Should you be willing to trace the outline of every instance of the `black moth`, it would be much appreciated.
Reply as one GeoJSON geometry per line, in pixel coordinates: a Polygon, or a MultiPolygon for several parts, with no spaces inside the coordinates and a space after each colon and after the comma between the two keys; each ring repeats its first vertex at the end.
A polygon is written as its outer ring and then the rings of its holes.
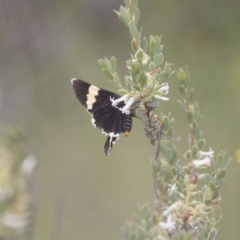
{"type": "MultiPolygon", "coordinates": [[[[103,134],[107,136],[107,139],[104,146],[104,153],[108,156],[112,148],[113,144],[118,140],[121,133],[124,133],[127,137],[131,131],[132,123],[132,114],[127,115],[123,113],[116,107],[112,106],[112,102],[111,99],[118,99],[120,96],[112,92],[102,89],[101,89],[82,80],[74,78],[71,82],[77,98],[80,102],[86,109],[91,115],[91,121],[94,126],[100,130],[103,134]]],[[[119,102],[117,107],[122,107],[126,104],[123,102],[119,102]]]]}

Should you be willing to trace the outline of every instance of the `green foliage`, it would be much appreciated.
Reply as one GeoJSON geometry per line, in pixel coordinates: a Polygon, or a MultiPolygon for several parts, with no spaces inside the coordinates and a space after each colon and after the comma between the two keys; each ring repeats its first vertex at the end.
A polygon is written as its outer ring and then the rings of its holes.
{"type": "Polygon", "coordinates": [[[29,191],[29,180],[31,175],[31,186],[35,186],[33,181],[32,174],[36,164],[36,159],[32,156],[27,156],[28,154],[26,144],[26,137],[23,130],[18,127],[2,127],[0,133],[0,209],[0,238],[7,239],[27,239],[29,231],[32,231],[30,226],[35,212],[35,210],[30,208],[35,206],[36,196],[29,191]]]}
{"type": "MultiPolygon", "coordinates": [[[[170,239],[179,240],[201,239],[212,240],[216,239],[218,233],[217,224],[221,218],[220,206],[221,200],[220,193],[226,174],[226,168],[230,162],[230,159],[226,161],[221,151],[214,160],[214,150],[202,151],[206,144],[199,122],[201,118],[200,109],[198,103],[193,101],[194,90],[190,87],[190,76],[187,67],[177,70],[178,87],[181,98],[178,102],[183,110],[186,121],[186,127],[188,134],[187,149],[184,154],[186,164],[182,166],[180,158],[182,154],[178,154],[178,145],[180,138],[174,137],[174,120],[170,113],[166,115],[162,113],[159,117],[154,111],[158,106],[158,100],[168,100],[164,95],[168,94],[169,87],[166,80],[173,75],[172,64],[164,62],[163,47],[160,36],[142,37],[142,29],[138,29],[137,25],[139,21],[140,13],[137,0],[125,0],[125,6],[121,6],[117,14],[119,18],[129,30],[132,38],[131,43],[132,50],[131,59],[127,60],[126,64],[129,74],[124,77],[124,87],[116,71],[116,60],[113,56],[109,61],[107,58],[99,60],[103,72],[112,84],[118,87],[118,91],[125,95],[120,99],[127,105],[120,110],[126,114],[141,116],[146,136],[152,145],[157,146],[155,157],[150,163],[156,197],[156,207],[153,211],[148,205],[139,206],[139,214],[134,216],[132,221],[127,221],[122,230],[126,240],[166,240],[170,239]],[[200,172],[200,169],[210,167],[213,163],[212,174],[200,172]]],[[[118,100],[112,99],[113,105],[117,107],[118,100]]]]}

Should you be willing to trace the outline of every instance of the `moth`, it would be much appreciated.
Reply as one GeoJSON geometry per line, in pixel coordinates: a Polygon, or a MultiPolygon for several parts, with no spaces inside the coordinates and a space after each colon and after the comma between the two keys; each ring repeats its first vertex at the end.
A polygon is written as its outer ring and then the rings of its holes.
{"type": "Polygon", "coordinates": [[[119,138],[121,133],[124,133],[125,136],[128,136],[131,130],[132,126],[132,119],[133,113],[127,114],[121,112],[120,108],[125,106],[124,101],[120,101],[117,105],[117,107],[112,105],[112,101],[121,97],[119,95],[104,89],[99,88],[84,81],[79,79],[73,78],[71,81],[76,96],[80,103],[86,108],[87,112],[91,114],[91,121],[94,127],[98,128],[107,138],[104,147],[104,153],[108,156],[113,146],[119,138]]]}

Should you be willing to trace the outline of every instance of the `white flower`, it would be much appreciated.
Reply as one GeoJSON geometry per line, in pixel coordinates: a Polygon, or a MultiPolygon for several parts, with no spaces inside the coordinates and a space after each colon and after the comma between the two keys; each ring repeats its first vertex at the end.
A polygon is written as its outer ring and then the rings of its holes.
{"type": "Polygon", "coordinates": [[[203,159],[193,160],[193,163],[194,167],[199,168],[209,166],[211,165],[211,158],[207,156],[208,157],[206,157],[203,159]]]}
{"type": "Polygon", "coordinates": [[[163,212],[163,216],[166,216],[170,214],[173,210],[177,208],[178,205],[180,205],[180,202],[175,202],[177,203],[174,203],[164,211],[163,212]]]}
{"type": "Polygon", "coordinates": [[[177,190],[176,183],[174,183],[171,187],[170,189],[170,193],[175,192],[177,190]]]}
{"type": "Polygon", "coordinates": [[[131,105],[135,102],[135,99],[133,97],[129,97],[127,94],[117,99],[114,99],[110,97],[110,101],[112,102],[112,106],[116,107],[117,108],[123,113],[129,115],[130,113],[130,109],[131,105]],[[124,102],[125,104],[126,105],[122,108],[118,108],[117,106],[119,102],[124,102]]]}
{"type": "Polygon", "coordinates": [[[172,219],[172,215],[168,215],[167,217],[167,221],[165,222],[160,222],[159,225],[160,227],[171,232],[172,231],[175,229],[175,223],[172,219]]]}
{"type": "Polygon", "coordinates": [[[119,108],[122,112],[123,113],[124,113],[128,115],[130,114],[130,109],[131,105],[135,102],[135,100],[132,96],[131,99],[130,97],[126,103],[126,104],[123,108],[119,108]]]}
{"type": "Polygon", "coordinates": [[[112,106],[116,107],[118,103],[124,101],[126,104],[126,102],[129,98],[130,97],[126,94],[121,97],[117,99],[111,98],[110,96],[110,101],[112,102],[112,106]]]}
{"type": "Polygon", "coordinates": [[[169,85],[167,83],[164,83],[160,85],[162,86],[158,89],[158,92],[164,95],[167,95],[169,92],[169,85]]]}
{"type": "Polygon", "coordinates": [[[31,175],[31,174],[35,168],[37,163],[37,162],[36,158],[32,155],[28,155],[24,160],[21,165],[21,166],[20,170],[23,175],[27,176],[31,175]]]}
{"type": "Polygon", "coordinates": [[[214,151],[210,148],[211,149],[207,152],[201,151],[198,152],[199,157],[202,158],[208,156],[209,158],[213,158],[214,151]]]}
{"type": "Polygon", "coordinates": [[[163,83],[157,91],[160,95],[157,94],[153,96],[157,99],[158,99],[166,101],[170,99],[169,98],[161,96],[162,95],[167,95],[169,92],[169,85],[167,83],[163,83]]]}
{"type": "Polygon", "coordinates": [[[3,225],[9,228],[14,229],[14,230],[19,232],[23,231],[27,224],[27,222],[26,217],[22,216],[23,215],[9,213],[7,214],[5,214],[2,218],[3,225]]]}
{"type": "Polygon", "coordinates": [[[155,98],[161,100],[165,101],[169,100],[169,98],[158,95],[154,95],[155,98]]]}

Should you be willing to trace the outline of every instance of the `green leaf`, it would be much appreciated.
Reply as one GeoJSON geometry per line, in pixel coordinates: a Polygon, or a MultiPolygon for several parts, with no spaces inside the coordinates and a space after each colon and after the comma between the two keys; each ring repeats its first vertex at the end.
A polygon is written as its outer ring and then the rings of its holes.
{"type": "Polygon", "coordinates": [[[157,174],[158,170],[158,166],[157,166],[156,162],[152,162],[151,165],[151,167],[153,174],[157,174]]]}
{"type": "Polygon", "coordinates": [[[192,124],[194,120],[194,116],[192,112],[188,111],[186,115],[186,117],[188,124],[192,124]]]}
{"type": "Polygon", "coordinates": [[[198,192],[197,194],[196,192],[196,199],[198,202],[202,202],[203,198],[203,193],[202,192],[198,192]]]}
{"type": "Polygon", "coordinates": [[[102,68],[106,68],[106,65],[104,60],[103,59],[99,59],[98,61],[102,68]]]}
{"type": "Polygon", "coordinates": [[[210,199],[205,199],[204,202],[206,205],[210,205],[212,202],[212,200],[210,199]]]}
{"type": "Polygon", "coordinates": [[[112,80],[115,78],[113,76],[108,69],[104,68],[102,68],[102,71],[104,75],[105,75],[112,80]]]}
{"type": "Polygon", "coordinates": [[[199,146],[194,145],[194,146],[192,150],[192,158],[195,159],[199,150],[198,147],[199,146]]]}
{"type": "Polygon", "coordinates": [[[177,137],[173,143],[176,147],[177,147],[180,141],[180,137],[178,137],[178,139],[177,137]]]}
{"type": "Polygon", "coordinates": [[[129,12],[125,7],[121,6],[120,6],[119,10],[119,14],[122,15],[122,16],[124,19],[127,24],[130,20],[130,16],[129,12]]]}
{"type": "Polygon", "coordinates": [[[157,184],[158,189],[162,189],[164,184],[162,179],[161,178],[157,178],[156,182],[156,186],[157,184]]]}
{"type": "Polygon", "coordinates": [[[159,84],[162,84],[166,78],[166,75],[164,71],[162,71],[158,76],[158,80],[159,84]]]}
{"type": "Polygon", "coordinates": [[[189,98],[188,99],[190,104],[192,102],[193,96],[194,88],[192,88],[189,93],[189,98]]]}
{"type": "Polygon", "coordinates": [[[154,109],[155,108],[159,106],[158,102],[154,101],[148,101],[150,102],[146,102],[145,104],[150,107],[154,109]]]}
{"type": "Polygon", "coordinates": [[[106,67],[109,71],[110,72],[112,72],[112,67],[110,62],[105,56],[105,59],[104,59],[106,67]]]}
{"type": "Polygon", "coordinates": [[[176,157],[176,152],[174,148],[170,148],[166,151],[165,155],[169,163],[172,165],[175,163],[176,157]]]}
{"type": "Polygon", "coordinates": [[[156,39],[150,41],[150,53],[153,55],[157,54],[156,53],[156,44],[155,40],[156,39]]]}
{"type": "Polygon", "coordinates": [[[142,48],[145,53],[147,52],[148,46],[148,41],[146,37],[145,36],[142,40],[142,48]]]}
{"type": "Polygon", "coordinates": [[[172,136],[173,138],[173,129],[174,128],[170,127],[167,132],[166,135],[166,136],[171,138],[172,136]]]}
{"type": "Polygon", "coordinates": [[[217,199],[219,195],[219,191],[217,190],[215,190],[214,192],[213,190],[212,199],[213,200],[217,199]]]}
{"type": "Polygon", "coordinates": [[[174,122],[174,118],[171,118],[169,121],[169,126],[173,126],[174,122]]]}
{"type": "Polygon", "coordinates": [[[223,169],[218,172],[216,177],[217,181],[218,181],[224,178],[226,174],[226,170],[224,169],[223,169]]]}
{"type": "Polygon", "coordinates": [[[177,100],[177,101],[182,109],[184,110],[185,113],[186,111],[186,107],[184,103],[180,100],[177,100]]]}
{"type": "Polygon", "coordinates": [[[114,72],[114,81],[118,83],[119,84],[120,83],[120,79],[118,74],[116,73],[118,72],[114,72]]]}
{"type": "Polygon", "coordinates": [[[215,240],[218,234],[219,230],[213,229],[210,233],[207,239],[208,240],[215,240]]]}
{"type": "Polygon", "coordinates": [[[134,87],[132,88],[138,91],[141,91],[141,88],[138,86],[136,85],[131,86],[134,87]]]}
{"type": "Polygon", "coordinates": [[[202,140],[198,141],[197,145],[198,145],[199,150],[200,150],[204,147],[206,142],[205,139],[200,139],[202,140]]]}
{"type": "Polygon", "coordinates": [[[129,27],[128,24],[128,23],[127,19],[124,18],[122,14],[121,15],[119,11],[118,13],[115,9],[114,11],[118,16],[119,20],[127,27],[129,27]]]}
{"type": "Polygon", "coordinates": [[[177,74],[179,84],[182,85],[184,85],[184,88],[187,80],[187,76],[185,71],[181,68],[180,68],[177,74]]]}
{"type": "Polygon", "coordinates": [[[167,75],[167,78],[170,78],[175,72],[176,71],[172,71],[170,67],[170,71],[167,75]]]}
{"type": "Polygon", "coordinates": [[[122,228],[122,232],[125,238],[128,239],[129,239],[130,231],[129,226],[127,224],[122,228]]]}
{"type": "MultiPolygon", "coordinates": [[[[205,221],[205,229],[204,240],[208,238],[206,237],[209,235],[210,229],[211,231],[210,225],[208,221],[205,221]]],[[[211,201],[211,200],[210,199],[210,201],[211,201]]]]}
{"type": "Polygon", "coordinates": [[[147,77],[145,73],[142,73],[139,79],[139,80],[141,87],[144,87],[147,82],[147,77]]]}
{"type": "Polygon", "coordinates": [[[140,42],[140,34],[136,27],[135,23],[133,23],[135,22],[131,20],[129,25],[129,29],[132,37],[135,38],[136,38],[137,41],[140,42]]]}
{"type": "Polygon", "coordinates": [[[154,62],[151,62],[149,65],[149,71],[154,71],[156,68],[156,66],[154,62]]]}
{"type": "Polygon", "coordinates": [[[195,109],[194,113],[195,119],[199,119],[200,115],[200,109],[198,104],[197,101],[194,105],[195,109]]]}
{"type": "Polygon", "coordinates": [[[159,222],[159,214],[157,212],[153,212],[152,214],[152,218],[153,224],[158,224],[159,222]]]}
{"type": "Polygon", "coordinates": [[[150,217],[151,213],[149,208],[147,204],[146,204],[142,206],[141,205],[140,210],[141,218],[146,220],[150,217]]]}
{"type": "Polygon", "coordinates": [[[140,73],[141,68],[139,62],[133,62],[131,68],[133,74],[136,75],[140,73]]]}
{"type": "Polygon", "coordinates": [[[127,76],[124,77],[125,88],[128,89],[129,81],[129,77],[127,76]]]}
{"type": "Polygon", "coordinates": [[[138,238],[136,239],[140,240],[144,240],[146,236],[146,231],[142,226],[138,226],[137,229],[137,236],[138,238]]]}
{"type": "Polygon", "coordinates": [[[231,158],[227,160],[224,165],[223,168],[226,169],[232,160],[232,158],[231,158]]]}
{"type": "Polygon", "coordinates": [[[202,132],[197,122],[196,121],[195,119],[193,125],[194,132],[194,136],[197,141],[202,138],[203,132],[203,130],[202,132]]]}
{"type": "Polygon", "coordinates": [[[110,60],[112,71],[116,71],[117,62],[115,57],[113,55],[110,59],[110,60]]]}
{"type": "Polygon", "coordinates": [[[172,64],[166,62],[163,70],[164,70],[165,74],[168,76],[171,72],[171,66],[172,64]]]}
{"type": "Polygon", "coordinates": [[[224,159],[222,154],[218,154],[216,160],[218,168],[221,168],[219,169],[223,168],[224,164],[224,159]]]}
{"type": "MultiPolygon", "coordinates": [[[[109,79],[109,82],[116,87],[119,87],[119,84],[118,83],[114,81],[109,79]]],[[[119,89],[118,91],[120,91],[119,89]]]]}
{"type": "Polygon", "coordinates": [[[211,191],[215,191],[216,187],[215,189],[215,184],[212,182],[211,181],[208,185],[208,187],[209,187],[211,191]]]}
{"type": "Polygon", "coordinates": [[[133,232],[134,233],[131,233],[129,240],[137,240],[137,234],[133,232]]]}
{"type": "Polygon", "coordinates": [[[138,5],[138,0],[132,0],[132,5],[134,9],[137,9],[138,5]]]}
{"type": "Polygon", "coordinates": [[[137,7],[135,14],[135,24],[138,25],[140,17],[140,11],[137,7]]]}
{"type": "Polygon", "coordinates": [[[133,52],[136,52],[137,50],[137,43],[135,38],[133,38],[131,42],[131,47],[133,52]]]}
{"type": "Polygon", "coordinates": [[[181,95],[185,100],[186,98],[186,89],[181,86],[179,86],[178,89],[181,95]]]}
{"type": "Polygon", "coordinates": [[[194,113],[195,109],[194,105],[193,104],[189,104],[188,106],[190,111],[193,113],[194,113]]]}
{"type": "Polygon", "coordinates": [[[155,38],[157,47],[158,49],[161,43],[161,40],[162,36],[158,37],[160,36],[156,36],[155,38]]]}
{"type": "Polygon", "coordinates": [[[143,56],[143,51],[144,50],[141,49],[137,50],[137,51],[135,55],[137,59],[142,60],[143,56]]]}
{"type": "Polygon", "coordinates": [[[164,126],[164,130],[167,131],[169,127],[169,118],[167,116],[163,116],[162,119],[163,124],[164,126]]]}
{"type": "Polygon", "coordinates": [[[157,141],[154,140],[149,141],[151,142],[151,145],[155,146],[155,142],[157,141]]]}
{"type": "Polygon", "coordinates": [[[163,63],[164,59],[164,55],[162,53],[158,53],[160,54],[157,54],[154,60],[156,67],[158,67],[163,63]]]}
{"type": "Polygon", "coordinates": [[[163,45],[160,45],[157,51],[159,53],[161,53],[163,50],[163,45]]]}
{"type": "Polygon", "coordinates": [[[206,174],[204,178],[204,180],[206,184],[210,183],[212,179],[210,175],[208,174],[206,174]]]}

